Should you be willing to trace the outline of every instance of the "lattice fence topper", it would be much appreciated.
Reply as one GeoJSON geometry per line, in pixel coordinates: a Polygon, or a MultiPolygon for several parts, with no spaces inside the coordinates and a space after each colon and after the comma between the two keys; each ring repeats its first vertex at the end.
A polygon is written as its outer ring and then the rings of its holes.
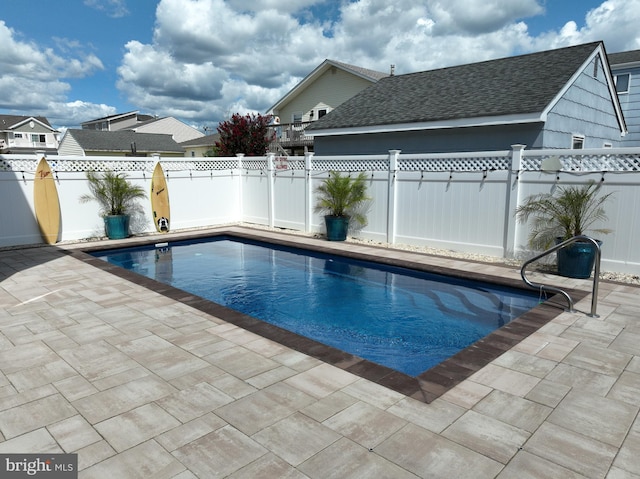
{"type": "Polygon", "coordinates": [[[190,159],[186,161],[182,160],[176,160],[176,161],[161,159],[160,163],[165,171],[211,171],[234,170],[239,168],[239,163],[237,158],[218,158],[212,157],[208,159],[190,159]]]}
{"type": "MultiPolygon", "coordinates": [[[[576,173],[599,172],[640,172],[640,148],[617,148],[612,149],[556,150],[523,150],[519,171],[541,171],[544,163],[561,165],[560,171],[576,173]]],[[[502,151],[435,154],[401,154],[397,161],[397,171],[434,172],[511,171],[513,151],[502,151]]],[[[117,171],[151,173],[158,159],[154,157],[94,157],[48,156],[47,160],[55,172],[117,171]]],[[[244,170],[265,172],[268,166],[267,157],[204,157],[200,158],[159,158],[165,172],[244,170]]],[[[390,171],[389,155],[352,155],[344,156],[311,157],[311,170],[317,173],[332,171],[351,172],[378,172],[390,171]]],[[[0,155],[0,171],[34,173],[40,157],[29,155],[0,155]]],[[[286,170],[304,170],[306,166],[304,157],[286,157],[286,170]]]]}
{"type": "Polygon", "coordinates": [[[398,162],[398,170],[403,171],[440,172],[469,172],[486,171],[507,170],[511,169],[511,159],[510,152],[504,152],[493,156],[471,156],[457,157],[450,155],[439,157],[420,157],[400,158],[398,162]]]}
{"type": "Polygon", "coordinates": [[[389,171],[389,163],[387,154],[379,156],[369,156],[355,157],[353,156],[341,158],[337,157],[325,159],[318,157],[312,158],[311,170],[318,172],[326,172],[330,171],[351,172],[374,171],[389,171]]]}
{"type": "MultiPolygon", "coordinates": [[[[286,160],[286,170],[304,170],[305,168],[305,161],[304,157],[294,157],[288,156],[286,160]]],[[[276,166],[276,171],[278,168],[278,166],[276,166]]]]}
{"type": "Polygon", "coordinates": [[[640,171],[640,153],[636,152],[622,150],[610,153],[602,153],[602,150],[584,150],[583,154],[576,154],[576,150],[568,150],[565,152],[556,152],[529,150],[524,153],[520,167],[521,171],[540,171],[543,166],[543,162],[548,161],[550,165],[559,162],[561,166],[561,171],[578,173],[597,172],[635,172],[640,171]]]}
{"type": "Polygon", "coordinates": [[[0,171],[19,172],[30,172],[35,173],[39,160],[31,158],[26,159],[0,159],[0,171]]]}
{"type": "Polygon", "coordinates": [[[253,157],[249,159],[245,157],[241,161],[241,168],[245,170],[249,170],[266,171],[268,165],[266,158],[262,157],[253,157]]]}
{"type": "MultiPolygon", "coordinates": [[[[62,157],[48,156],[47,160],[54,171],[61,172],[111,171],[144,172],[152,172],[158,159],[151,157],[134,159],[115,157],[107,159],[101,157],[89,158],[82,157],[71,159],[62,157]]],[[[181,160],[159,159],[164,171],[210,171],[238,169],[239,163],[237,158],[212,158],[208,159],[181,160]]],[[[0,158],[0,171],[17,171],[34,172],[40,159],[26,158],[6,158],[6,154],[4,158],[0,158]]],[[[266,161],[263,162],[266,167],[266,161]]]]}
{"type": "MultiPolygon", "coordinates": [[[[121,159],[98,160],[78,159],[67,159],[50,156],[46,158],[52,170],[59,172],[83,172],[91,170],[96,171],[152,171],[156,162],[149,160],[146,161],[121,159]]],[[[14,171],[35,172],[40,157],[36,158],[6,158],[0,159],[0,170],[5,171],[14,171]]]]}

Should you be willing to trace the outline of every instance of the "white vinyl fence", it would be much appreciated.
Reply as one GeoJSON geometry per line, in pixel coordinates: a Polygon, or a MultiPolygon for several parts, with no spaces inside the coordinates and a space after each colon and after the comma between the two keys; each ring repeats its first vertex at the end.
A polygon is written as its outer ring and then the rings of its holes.
{"type": "MultiPolygon", "coordinates": [[[[88,191],[85,171],[126,171],[130,180],[150,191],[151,173],[159,160],[167,176],[171,208],[171,229],[176,230],[242,222],[309,232],[324,232],[323,218],[314,211],[314,190],[333,170],[355,175],[363,171],[367,177],[369,194],[372,199],[366,210],[368,225],[353,235],[385,243],[419,245],[503,257],[525,257],[530,254],[527,245],[528,227],[515,222],[514,210],[528,195],[553,191],[558,187],[595,181],[601,185],[602,193],[615,192],[607,206],[608,222],[600,226],[612,229],[613,233],[604,237],[602,270],[640,274],[640,250],[635,247],[640,232],[640,149],[529,150],[515,144],[511,150],[486,152],[406,155],[394,150],[384,155],[314,157],[312,153],[302,157],[274,157],[198,158],[46,157],[54,173],[60,200],[62,224],[61,242],[105,235],[96,203],[79,203],[78,198],[88,191]]],[[[33,209],[33,180],[37,163],[42,155],[0,155],[0,247],[41,243],[33,209]]],[[[149,201],[141,201],[141,210],[132,221],[132,233],[154,232],[149,201]]]]}

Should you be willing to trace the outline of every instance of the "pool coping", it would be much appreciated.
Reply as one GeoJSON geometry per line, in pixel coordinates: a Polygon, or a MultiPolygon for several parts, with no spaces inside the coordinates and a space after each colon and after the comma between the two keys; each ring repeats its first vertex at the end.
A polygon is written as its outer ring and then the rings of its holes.
{"type": "MultiPolygon", "coordinates": [[[[397,371],[278,327],[195,295],[108,263],[91,255],[92,252],[117,248],[143,246],[158,244],[159,238],[155,236],[130,239],[119,242],[87,243],[65,251],[74,258],[127,280],[273,341],[425,403],[431,402],[478,371],[563,312],[551,295],[542,303],[439,364],[415,377],[397,371]]],[[[161,237],[162,242],[191,240],[220,236],[228,236],[255,241],[260,241],[288,247],[302,248],[321,253],[344,256],[348,258],[375,262],[427,272],[480,281],[531,291],[520,282],[510,278],[434,265],[376,254],[383,251],[387,254],[396,250],[369,245],[351,249],[335,249],[330,241],[325,245],[321,242],[308,241],[301,244],[300,238],[286,237],[285,233],[266,235],[259,230],[240,230],[236,228],[223,228],[213,231],[175,236],[169,234],[161,237]]],[[[565,289],[576,302],[589,295],[585,290],[565,289]]],[[[476,261],[463,260],[469,263],[480,263],[476,261]]],[[[426,253],[410,253],[418,256],[426,253]]]]}

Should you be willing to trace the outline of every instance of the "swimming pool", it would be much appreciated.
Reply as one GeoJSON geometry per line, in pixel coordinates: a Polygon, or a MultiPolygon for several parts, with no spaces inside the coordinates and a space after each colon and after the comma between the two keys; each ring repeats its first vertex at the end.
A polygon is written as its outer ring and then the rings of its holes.
{"type": "Polygon", "coordinates": [[[150,246],[93,252],[94,256],[127,269],[333,347],[414,377],[433,367],[539,304],[536,293],[484,283],[479,283],[418,271],[292,248],[222,236],[213,238],[174,242],[158,247],[150,246]]]}

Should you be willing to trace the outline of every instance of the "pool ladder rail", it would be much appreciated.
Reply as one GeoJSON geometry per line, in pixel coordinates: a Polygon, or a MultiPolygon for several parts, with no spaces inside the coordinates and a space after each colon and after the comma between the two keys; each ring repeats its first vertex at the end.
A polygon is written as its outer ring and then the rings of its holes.
{"type": "Polygon", "coordinates": [[[591,309],[589,316],[594,317],[600,317],[596,314],[597,306],[597,299],[600,273],[601,251],[601,247],[599,242],[592,238],[584,235],[577,235],[562,242],[524,262],[521,268],[521,276],[523,280],[529,287],[543,291],[548,291],[560,294],[567,300],[569,312],[575,312],[573,300],[567,292],[559,288],[530,281],[526,276],[526,269],[528,265],[570,244],[577,242],[590,242],[596,246],[596,252],[593,282],[591,309]]]}

